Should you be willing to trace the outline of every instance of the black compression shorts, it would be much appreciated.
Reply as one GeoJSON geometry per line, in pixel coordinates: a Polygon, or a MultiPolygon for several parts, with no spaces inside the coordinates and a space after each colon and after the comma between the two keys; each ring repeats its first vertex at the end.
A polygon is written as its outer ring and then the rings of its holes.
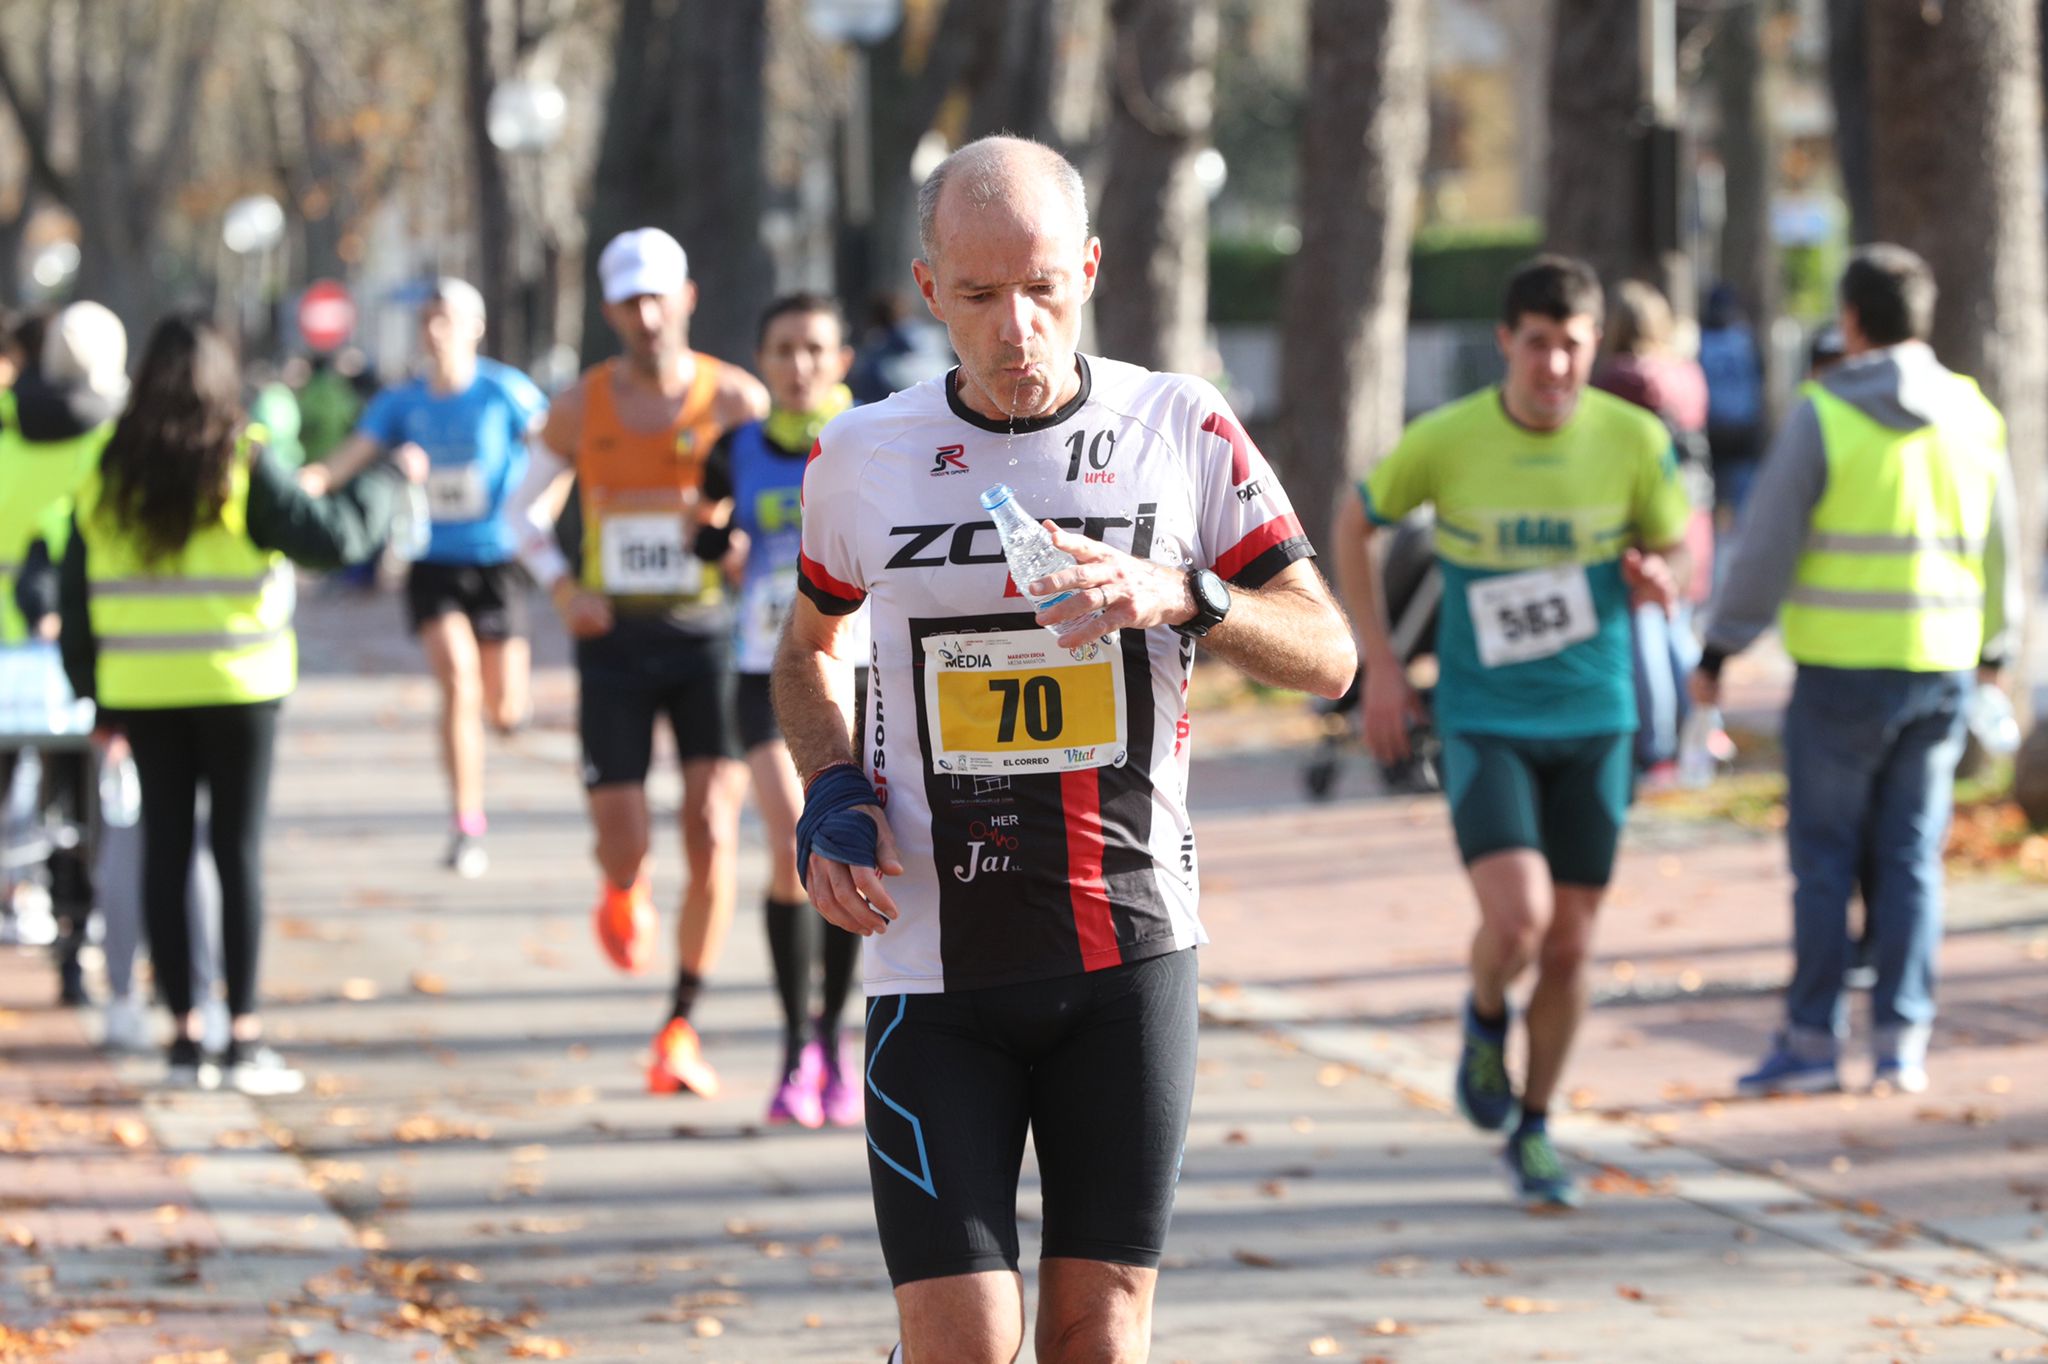
{"type": "Polygon", "coordinates": [[[866,1031],[869,1164],[881,1244],[893,1284],[1019,1267],[1016,1195],[1027,1130],[1034,1141],[1042,1183],[1042,1257],[1079,1258],[1152,1268],[1161,1257],[1185,1142],[1195,1071],[1197,1025],[1196,952],[1188,949],[1097,972],[969,991],[878,996],[869,1001],[866,1031]]]}
{"type": "Polygon", "coordinates": [[[488,644],[528,636],[528,577],[516,561],[485,565],[447,564],[415,560],[408,568],[406,598],[410,627],[416,634],[425,622],[453,612],[468,616],[477,639],[488,644]]]}
{"type": "Polygon", "coordinates": [[[622,617],[610,634],[576,643],[579,676],[579,725],[586,787],[643,783],[651,765],[656,717],[665,714],[671,727],[679,760],[740,757],[734,702],[734,679],[728,642],[723,634],[692,635],[622,617]]]}

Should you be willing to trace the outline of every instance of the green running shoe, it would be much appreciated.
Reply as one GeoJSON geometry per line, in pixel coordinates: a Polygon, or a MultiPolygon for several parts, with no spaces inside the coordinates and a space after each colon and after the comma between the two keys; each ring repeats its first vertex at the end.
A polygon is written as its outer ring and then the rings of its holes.
{"type": "Polygon", "coordinates": [[[1495,1029],[1478,1019],[1468,998],[1464,1018],[1464,1037],[1454,1083],[1457,1108],[1475,1127],[1493,1132],[1503,1129],[1515,1117],[1517,1101],[1507,1072],[1505,1054],[1507,1022],[1495,1029]]]}
{"type": "Polygon", "coordinates": [[[1546,1131],[1525,1129],[1516,1132],[1507,1144],[1504,1157],[1514,1192],[1523,1206],[1529,1208],[1570,1208],[1578,1205],[1579,1192],[1575,1181],[1565,1168],[1546,1131]]]}

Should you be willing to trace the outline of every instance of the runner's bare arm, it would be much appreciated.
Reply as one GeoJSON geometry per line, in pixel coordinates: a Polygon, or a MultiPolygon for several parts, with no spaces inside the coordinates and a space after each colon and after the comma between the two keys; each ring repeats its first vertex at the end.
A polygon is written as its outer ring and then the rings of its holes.
{"type": "MultiPolygon", "coordinates": [[[[1343,695],[1355,674],[1357,658],[1349,627],[1312,562],[1297,559],[1259,588],[1232,588],[1230,614],[1204,641],[1220,656],[1266,685],[1301,689],[1333,698],[1343,695]]],[[[1157,561],[1138,558],[1092,539],[1047,524],[1056,545],[1074,556],[1077,563],[1029,588],[1035,596],[1071,592],[1068,598],[1039,612],[1038,621],[1052,628],[1101,610],[1102,620],[1058,638],[1068,648],[1114,629],[1182,624],[1196,613],[1183,571],[1157,561]]]]}
{"type": "Polygon", "coordinates": [[[722,371],[715,407],[715,415],[720,424],[728,430],[767,417],[771,400],[764,386],[754,375],[729,364],[722,371]]]}
{"type": "Polygon", "coordinates": [[[1342,498],[1334,528],[1339,583],[1358,643],[1365,681],[1362,726],[1368,746],[1378,760],[1391,765],[1409,754],[1408,722],[1426,720],[1426,711],[1406,676],[1405,663],[1395,654],[1380,578],[1380,553],[1373,543],[1375,527],[1360,498],[1354,494],[1342,498]]]}
{"type": "MultiPolygon", "coordinates": [[[[828,616],[801,594],[792,605],[771,678],[774,704],[795,767],[807,779],[823,768],[855,761],[851,727],[854,660],[843,652],[850,637],[850,615],[828,616]]],[[[852,867],[812,854],[807,886],[812,903],[829,922],[863,936],[883,931],[899,912],[880,878],[902,872],[887,819],[879,806],[860,806],[878,825],[878,868],[852,867]]]]}
{"type": "Polygon", "coordinates": [[[301,488],[311,496],[323,496],[334,488],[344,485],[375,461],[383,453],[383,445],[363,432],[353,432],[322,461],[305,465],[297,473],[297,480],[301,488]]]}

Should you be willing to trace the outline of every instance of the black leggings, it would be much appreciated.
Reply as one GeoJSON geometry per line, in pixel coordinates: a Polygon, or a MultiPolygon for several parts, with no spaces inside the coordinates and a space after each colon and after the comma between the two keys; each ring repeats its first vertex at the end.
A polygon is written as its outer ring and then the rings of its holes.
{"type": "MultiPolygon", "coordinates": [[[[197,787],[204,780],[210,794],[211,844],[221,886],[223,967],[231,1016],[253,1014],[263,911],[261,852],[280,703],[275,702],[123,712],[120,719],[133,750],[141,785],[144,834],[143,902],[145,923],[153,963],[181,963],[189,960],[188,880],[194,840],[197,787]]],[[[189,973],[159,968],[155,973],[159,994],[173,1015],[181,1017],[194,1007],[189,973]]]]}

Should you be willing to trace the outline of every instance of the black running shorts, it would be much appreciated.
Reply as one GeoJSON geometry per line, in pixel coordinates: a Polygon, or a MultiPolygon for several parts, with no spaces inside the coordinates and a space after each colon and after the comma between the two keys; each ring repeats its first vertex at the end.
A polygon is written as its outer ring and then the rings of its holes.
{"type": "Polygon", "coordinates": [[[967,1273],[1019,1268],[1016,1191],[1027,1131],[1034,1142],[1042,1183],[1042,1257],[1077,1258],[1152,1268],[1160,1261],[1183,1153],[1194,1081],[1197,1031],[1196,951],[1188,949],[1101,971],[978,990],[877,996],[868,1003],[866,1116],[871,1180],[882,1249],[894,1285],[967,1273]]]}
{"type": "Polygon", "coordinates": [[[667,716],[680,760],[741,757],[734,708],[734,682],[729,645],[724,633],[694,634],[622,615],[609,635],[576,642],[576,659],[579,672],[579,721],[585,787],[643,783],[651,765],[656,717],[667,716]]]}
{"type": "Polygon", "coordinates": [[[416,561],[409,565],[406,586],[406,602],[411,631],[417,633],[426,622],[454,612],[466,615],[478,640],[489,643],[528,637],[529,578],[516,561],[485,565],[450,564],[416,561]]]}

